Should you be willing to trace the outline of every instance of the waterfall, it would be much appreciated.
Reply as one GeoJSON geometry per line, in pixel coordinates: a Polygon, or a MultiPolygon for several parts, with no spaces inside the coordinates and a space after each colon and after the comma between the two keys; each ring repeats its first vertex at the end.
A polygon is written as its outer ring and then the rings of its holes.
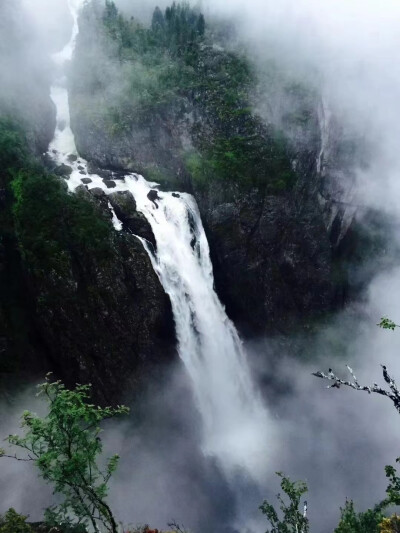
{"type": "MultiPolygon", "coordinates": [[[[228,318],[214,290],[213,273],[208,244],[196,203],[192,196],[182,193],[158,192],[158,199],[150,201],[147,194],[158,185],[147,181],[137,174],[127,174],[123,180],[118,180],[112,190],[108,189],[100,176],[91,174],[89,188],[100,187],[106,192],[129,191],[134,195],[138,210],[143,213],[151,226],[157,243],[157,252],[153,252],[142,239],[155,271],[171,300],[177,334],[179,354],[191,379],[195,400],[203,422],[203,440],[201,444],[204,454],[216,457],[228,476],[243,471],[258,481],[262,480],[267,451],[271,443],[270,426],[267,413],[253,382],[241,341],[233,324],[228,318]]],[[[61,70],[60,75],[51,91],[52,98],[57,108],[57,129],[49,151],[50,156],[59,164],[67,164],[73,168],[67,183],[71,191],[81,184],[82,172],[87,173],[87,162],[78,156],[70,123],[68,97],[62,66],[65,62],[71,59],[78,30],[77,14],[80,0],[70,0],[69,5],[75,21],[71,40],[55,59],[61,70]]],[[[113,212],[114,227],[119,230],[123,227],[113,212]]]]}

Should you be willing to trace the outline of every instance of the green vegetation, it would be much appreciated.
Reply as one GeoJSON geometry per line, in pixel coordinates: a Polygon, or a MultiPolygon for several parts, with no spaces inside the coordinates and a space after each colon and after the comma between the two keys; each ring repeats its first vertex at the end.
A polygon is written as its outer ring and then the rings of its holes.
{"type": "MultiPolygon", "coordinates": [[[[384,510],[389,507],[400,504],[400,479],[393,467],[386,466],[386,474],[390,481],[387,491],[387,498],[371,509],[360,513],[355,510],[353,501],[347,500],[341,511],[341,519],[334,533],[394,533],[398,531],[394,528],[400,524],[396,515],[385,519],[384,510]]],[[[303,482],[293,482],[283,474],[277,473],[281,480],[281,489],[288,500],[288,504],[279,493],[277,497],[282,514],[281,519],[273,505],[266,501],[259,507],[270,523],[271,529],[267,529],[266,533],[309,533],[309,522],[306,514],[299,509],[302,497],[307,493],[307,485],[303,482]]],[[[304,502],[305,508],[308,502],[304,502]]]]}
{"type": "Polygon", "coordinates": [[[111,234],[110,226],[93,204],[78,195],[72,195],[68,194],[62,181],[58,178],[45,172],[39,167],[32,166],[28,169],[19,170],[15,175],[11,183],[11,187],[14,194],[14,202],[12,211],[14,216],[16,232],[21,253],[29,268],[44,275],[48,275],[52,270],[59,275],[66,273],[71,266],[71,259],[83,253],[89,253],[99,261],[107,259],[111,252],[110,244],[111,234]]]}
{"type": "Polygon", "coordinates": [[[111,252],[111,224],[101,214],[96,206],[81,196],[69,194],[63,181],[49,172],[29,155],[26,142],[22,128],[8,119],[0,119],[0,179],[6,195],[6,209],[3,213],[0,222],[1,231],[13,233],[27,268],[47,276],[53,269],[59,275],[63,274],[68,263],[73,256],[77,256],[88,251],[99,261],[107,259],[111,252]]]}
{"type": "Polygon", "coordinates": [[[396,327],[400,327],[396,324],[390,319],[386,317],[382,317],[380,322],[377,325],[383,329],[388,329],[394,331],[396,327]]]}
{"type": "MultiPolygon", "coordinates": [[[[63,500],[61,504],[46,510],[46,521],[51,525],[67,524],[80,526],[83,532],[90,523],[96,532],[100,523],[109,533],[117,533],[117,525],[112,512],[106,501],[109,480],[117,467],[119,456],[114,454],[108,461],[103,471],[98,463],[102,448],[100,423],[104,420],[127,413],[128,409],[122,406],[102,408],[89,403],[91,386],[78,384],[74,390],[67,390],[60,381],[52,382],[47,379],[39,388],[39,395],[43,396],[48,405],[48,413],[43,418],[27,410],[22,414],[22,426],[25,436],[12,435],[8,437],[9,444],[24,451],[25,455],[21,457],[6,455],[5,450],[0,451],[1,456],[31,461],[35,463],[45,481],[53,485],[54,493],[62,495],[63,500]]],[[[17,520],[16,514],[10,514],[11,519],[17,520]]],[[[21,533],[30,529],[20,529],[21,533]]],[[[22,516],[20,523],[24,523],[22,516]]]]}
{"type": "Polygon", "coordinates": [[[7,176],[12,172],[14,168],[22,164],[27,159],[27,150],[24,142],[23,131],[20,125],[6,117],[0,120],[0,173],[2,186],[4,186],[7,176]]]}
{"type": "MultiPolygon", "coordinates": [[[[356,511],[352,500],[346,500],[345,505],[341,510],[341,519],[334,533],[398,533],[400,529],[400,517],[395,514],[389,517],[385,517],[385,511],[394,506],[400,506],[400,478],[395,467],[387,464],[385,471],[388,482],[385,498],[373,507],[363,512],[356,511]]],[[[282,490],[289,500],[288,505],[280,495],[277,496],[282,514],[282,519],[279,519],[278,514],[273,506],[266,500],[260,508],[267,517],[272,527],[267,533],[305,533],[309,531],[308,520],[299,510],[301,498],[307,491],[307,485],[302,482],[291,482],[289,478],[280,473],[277,474],[281,477],[281,486],[282,490]]],[[[375,384],[369,387],[360,385],[351,368],[347,367],[353,379],[353,382],[339,379],[330,368],[327,375],[319,371],[312,375],[335,382],[328,388],[335,388],[339,389],[341,385],[351,387],[356,390],[366,391],[370,394],[375,393],[388,397],[393,403],[397,411],[400,412],[399,401],[400,393],[397,385],[385,366],[381,364],[385,381],[388,386],[387,390],[375,384]]],[[[383,317],[377,325],[384,329],[394,330],[399,326],[389,318],[383,317]]],[[[400,457],[395,461],[400,464],[400,457]]]]}
{"type": "Polygon", "coordinates": [[[63,180],[48,172],[30,153],[22,124],[0,117],[0,310],[0,334],[13,340],[7,355],[0,354],[0,368],[2,372],[15,370],[29,354],[32,339],[36,334],[31,318],[39,307],[52,301],[57,305],[67,297],[75,297],[74,291],[64,291],[65,285],[72,276],[70,272],[92,267],[85,258],[94,258],[97,264],[110,261],[113,253],[113,235],[111,223],[94,203],[79,194],[70,195],[63,180]],[[30,275],[30,289],[27,288],[26,273],[30,275]]]}
{"type": "Polygon", "coordinates": [[[28,517],[19,514],[11,507],[4,515],[5,516],[0,516],[0,533],[33,533],[30,525],[26,523],[28,517]]]}
{"type": "MultiPolygon", "coordinates": [[[[281,488],[283,492],[287,497],[289,501],[287,504],[280,494],[276,495],[282,512],[282,519],[279,518],[278,514],[273,505],[266,501],[259,508],[267,518],[272,528],[268,529],[266,533],[308,533],[309,529],[309,522],[304,512],[299,511],[299,507],[302,496],[307,492],[307,485],[303,482],[293,482],[279,471],[277,474],[281,479],[281,488]]],[[[305,506],[308,504],[305,501],[305,506]]]]}
{"type": "Polygon", "coordinates": [[[374,509],[369,509],[365,512],[357,513],[355,510],[353,501],[346,501],[344,508],[341,508],[341,517],[339,525],[335,530],[335,533],[380,533],[380,525],[384,517],[381,506],[378,506],[374,509]]]}
{"type": "MultiPolygon", "coordinates": [[[[51,382],[47,376],[45,383],[39,385],[39,395],[43,395],[48,405],[48,413],[43,418],[27,410],[22,415],[23,436],[11,435],[7,439],[10,446],[23,450],[24,456],[13,455],[0,448],[0,457],[23,461],[34,461],[45,481],[53,485],[55,493],[62,496],[62,503],[45,511],[46,524],[50,527],[58,525],[67,533],[84,533],[89,525],[97,532],[99,523],[110,533],[117,533],[117,523],[107,502],[108,483],[117,466],[119,458],[116,454],[109,459],[102,470],[99,465],[99,459],[102,453],[101,431],[100,426],[105,419],[128,413],[128,409],[122,406],[101,408],[90,403],[91,385],[77,385],[74,390],[69,390],[59,381],[51,382]]],[[[341,511],[341,517],[335,533],[399,533],[400,519],[397,515],[385,516],[385,511],[389,508],[400,505],[400,479],[394,466],[386,466],[385,471],[389,482],[385,498],[374,507],[363,512],[356,512],[353,501],[347,500],[341,511]]],[[[310,529],[307,513],[307,501],[302,501],[308,489],[305,482],[293,482],[286,476],[278,471],[283,495],[277,494],[279,511],[267,499],[258,507],[270,523],[265,533],[308,533],[310,529]]],[[[31,533],[32,529],[26,522],[26,517],[18,514],[11,508],[0,520],[0,533],[31,533]]],[[[150,533],[157,531],[146,526],[131,530],[136,533],[150,533]]],[[[183,529],[174,523],[169,525],[175,533],[184,533],[183,529]]],[[[397,394],[398,390],[393,380],[387,375],[393,394],[397,394]]],[[[381,323],[396,326],[390,319],[384,318],[381,323]]]]}
{"type": "MultiPolygon", "coordinates": [[[[291,188],[297,179],[292,167],[290,148],[285,138],[274,127],[267,127],[252,112],[249,96],[257,81],[249,61],[238,53],[225,50],[215,42],[215,33],[208,33],[206,22],[201,12],[185,3],[174,3],[163,12],[156,7],[149,29],[134,20],[127,20],[120,14],[112,1],[107,0],[104,12],[97,14],[98,27],[95,31],[102,34],[102,51],[106,54],[113,82],[106,78],[100,67],[94,67],[89,45],[81,50],[71,77],[78,120],[85,120],[110,136],[110,143],[128,142],[133,132],[144,124],[154,130],[155,137],[161,137],[160,128],[182,129],[182,134],[190,139],[189,147],[183,145],[180,157],[187,173],[191,176],[196,184],[204,185],[212,179],[265,188],[269,193],[280,193],[291,188]]],[[[156,161],[160,175],[176,174],[170,154],[161,163],[156,161]]],[[[87,6],[83,14],[89,25],[93,23],[93,7],[87,6]]],[[[153,166],[152,160],[144,166],[153,166]]]]}
{"type": "Polygon", "coordinates": [[[399,533],[400,531],[400,517],[395,514],[390,517],[384,518],[381,523],[380,526],[380,532],[378,533],[399,533]]]}

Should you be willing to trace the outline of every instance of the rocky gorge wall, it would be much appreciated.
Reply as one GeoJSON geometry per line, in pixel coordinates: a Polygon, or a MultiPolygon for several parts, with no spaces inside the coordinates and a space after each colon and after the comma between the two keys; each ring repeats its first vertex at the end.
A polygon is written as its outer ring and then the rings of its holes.
{"type": "MultiPolygon", "coordinates": [[[[133,170],[160,183],[163,187],[191,192],[197,200],[210,245],[215,273],[216,288],[230,315],[245,335],[288,332],[294,327],[339,308],[343,305],[348,281],[338,250],[353,221],[355,210],[351,203],[355,169],[362,159],[362,142],[351,138],[314,90],[292,80],[285,80],[277,92],[280,104],[278,128],[275,115],[253,107],[252,98],[257,82],[253,66],[238,52],[222,46],[213,30],[176,45],[172,23],[156,12],[150,31],[113,13],[89,6],[80,17],[81,28],[70,80],[73,127],[80,152],[97,167],[133,170]],[[149,94],[146,78],[151,78],[154,94],[149,94]],[[102,57],[98,67],[91,62],[92,57],[102,57]]],[[[264,109],[277,109],[272,94],[264,109]]]]}
{"type": "MultiPolygon", "coordinates": [[[[348,276],[346,268],[358,241],[351,196],[354,167],[359,164],[360,152],[335,118],[329,115],[316,92],[287,80],[278,91],[287,105],[279,113],[280,122],[251,103],[256,80],[252,65],[238,53],[222,46],[213,31],[204,32],[198,13],[194,19],[196,27],[177,43],[173,27],[163,32],[164,17],[147,30],[135,21],[126,21],[115,11],[106,12],[95,3],[83,10],[75,58],[69,72],[72,125],[80,155],[90,160],[88,170],[102,176],[109,186],[126,170],[142,172],[147,179],[159,181],[164,188],[191,192],[197,200],[210,245],[217,291],[229,314],[244,336],[287,333],[341,307],[347,298],[348,276]]],[[[150,374],[156,375],[175,358],[175,333],[170,303],[140,242],[131,233],[155,242],[149,225],[137,209],[133,196],[127,192],[107,196],[124,227],[119,234],[112,229],[111,212],[101,189],[87,190],[85,184],[91,175],[84,175],[78,193],[71,196],[64,187],[69,168],[57,168],[44,154],[55,131],[55,109],[50,97],[51,67],[45,54],[28,73],[34,90],[21,94],[20,79],[9,78],[10,90],[0,95],[1,151],[0,332],[0,373],[4,383],[24,375],[28,379],[52,370],[69,384],[91,381],[101,402],[120,399],[126,391],[138,390],[150,374]],[[24,154],[8,154],[10,134],[24,154]],[[19,124],[17,134],[9,123],[10,117],[19,124]]],[[[21,66],[30,60],[28,43],[17,51],[21,66]]],[[[9,39],[16,39],[19,29],[11,24],[16,12],[8,27],[9,39]]],[[[267,109],[277,109],[272,96],[267,109]]]]}
{"type": "MultiPolygon", "coordinates": [[[[54,105],[50,98],[50,58],[44,54],[31,63],[31,42],[21,43],[20,26],[23,14],[18,4],[6,3],[1,7],[4,22],[7,16],[7,50],[17,49],[18,66],[31,65],[25,72],[24,87],[31,86],[31,91],[22,90],[20,76],[10,75],[0,94],[0,372],[2,394],[18,389],[19,384],[42,378],[49,370],[70,385],[77,382],[93,384],[97,400],[104,402],[119,401],[128,390],[131,395],[137,393],[146,376],[162,373],[162,367],[175,359],[175,336],[170,302],[164,291],[140,242],[132,234],[127,220],[127,231],[119,233],[113,231],[108,203],[101,191],[88,193],[84,186],[72,197],[47,158],[41,159],[53,136],[56,122],[54,105]]],[[[133,200],[128,217],[137,218],[140,227],[135,226],[135,233],[146,235],[151,229],[139,215],[133,200]]],[[[0,62],[7,62],[5,47],[0,49],[0,62]]]]}

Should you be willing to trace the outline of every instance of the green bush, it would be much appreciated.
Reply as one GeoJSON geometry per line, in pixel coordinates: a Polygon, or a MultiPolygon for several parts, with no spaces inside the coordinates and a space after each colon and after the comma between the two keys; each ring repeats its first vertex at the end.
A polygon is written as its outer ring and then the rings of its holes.
{"type": "MultiPolygon", "coordinates": [[[[60,381],[52,382],[47,377],[45,382],[38,387],[48,406],[48,412],[43,418],[29,411],[25,411],[21,416],[24,436],[10,435],[7,440],[9,444],[18,448],[25,456],[7,455],[4,450],[0,450],[0,457],[31,461],[38,467],[41,477],[54,488],[54,492],[62,496],[62,502],[46,511],[46,522],[51,526],[62,524],[69,524],[74,527],[73,531],[85,531],[89,523],[94,531],[99,531],[99,526],[111,533],[117,533],[117,524],[112,512],[106,501],[109,481],[118,466],[119,456],[115,454],[107,460],[103,469],[99,465],[99,457],[102,452],[101,430],[100,425],[103,420],[128,413],[129,409],[123,406],[101,408],[90,403],[91,385],[77,385],[74,390],[68,390],[60,381]]],[[[1,533],[28,533],[31,529],[25,528],[25,518],[10,510],[6,516],[17,528],[0,530],[1,533]]]]}
{"type": "Polygon", "coordinates": [[[69,194],[64,184],[59,178],[47,173],[39,165],[32,165],[18,171],[12,181],[12,188],[14,195],[13,213],[15,222],[16,233],[22,255],[28,266],[35,271],[45,273],[53,270],[60,274],[64,273],[69,267],[72,256],[77,257],[83,254],[90,254],[100,261],[106,260],[111,255],[111,223],[104,218],[95,205],[91,204],[87,199],[75,194],[69,194]]]}
{"type": "Polygon", "coordinates": [[[292,482],[288,477],[278,471],[277,474],[281,479],[281,489],[286,497],[286,501],[279,493],[277,496],[281,513],[281,519],[274,506],[267,501],[264,501],[260,508],[262,512],[267,518],[271,527],[266,533],[309,533],[309,520],[299,508],[303,495],[306,494],[308,489],[306,484],[300,481],[292,482]]]}
{"type": "Polygon", "coordinates": [[[5,514],[4,516],[0,516],[0,533],[33,533],[33,531],[29,524],[25,523],[28,517],[19,514],[11,507],[5,514]]]}
{"type": "Polygon", "coordinates": [[[10,172],[24,163],[27,157],[26,141],[25,140],[22,128],[14,121],[6,117],[0,118],[0,177],[2,177],[3,187],[10,172]]]}
{"type": "Polygon", "coordinates": [[[380,528],[379,526],[384,517],[379,507],[376,509],[369,509],[366,511],[361,513],[357,513],[354,508],[354,504],[351,500],[346,502],[344,508],[341,508],[341,517],[339,525],[335,530],[335,533],[380,533],[380,528]]]}

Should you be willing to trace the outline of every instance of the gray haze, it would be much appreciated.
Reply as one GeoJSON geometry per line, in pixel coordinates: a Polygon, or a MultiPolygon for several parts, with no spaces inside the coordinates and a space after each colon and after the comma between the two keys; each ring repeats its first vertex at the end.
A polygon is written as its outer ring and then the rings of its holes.
{"type": "MultiPolygon", "coordinates": [[[[44,508],[48,507],[51,500],[51,489],[38,479],[37,468],[31,463],[17,461],[13,459],[2,458],[0,465],[0,476],[1,480],[0,491],[0,514],[11,507],[24,514],[29,515],[31,520],[38,520],[42,518],[44,508]]],[[[15,454],[15,449],[10,447],[2,440],[11,434],[20,434],[20,418],[24,410],[30,410],[40,415],[45,413],[45,405],[35,397],[36,390],[35,386],[23,387],[23,391],[19,385],[19,393],[17,398],[12,399],[10,394],[5,398],[1,394],[0,411],[0,434],[1,448],[11,455],[15,454]]],[[[20,456],[24,456],[23,452],[20,456]]]]}
{"type": "MultiPolygon", "coordinates": [[[[387,399],[347,390],[327,390],[324,383],[311,376],[312,371],[330,367],[346,376],[345,362],[353,366],[362,384],[381,380],[380,363],[386,363],[395,376],[400,377],[400,333],[380,331],[375,325],[384,314],[400,323],[400,268],[382,273],[373,280],[362,305],[352,307],[321,330],[308,349],[308,362],[296,361],[296,349],[269,339],[255,339],[248,346],[255,373],[262,383],[278,436],[278,451],[270,461],[269,474],[261,490],[231,491],[214,461],[202,459],[198,446],[196,410],[190,401],[186,374],[179,368],[156,394],[150,394],[142,407],[145,413],[135,425],[112,426],[106,441],[107,449],[122,454],[121,467],[113,486],[112,502],[122,518],[159,526],[174,518],[200,531],[224,524],[245,523],[257,532],[265,530],[259,522],[257,507],[264,495],[271,498],[278,489],[274,471],[283,470],[293,478],[306,480],[310,486],[309,507],[313,530],[320,533],[332,531],[346,497],[352,497],[361,511],[383,497],[385,487],[384,464],[393,463],[399,453],[400,427],[397,414],[387,399]]],[[[400,179],[400,74],[398,54],[400,47],[400,5],[397,1],[325,0],[210,1],[204,3],[207,13],[232,17],[238,23],[238,35],[261,70],[267,61],[274,60],[284,72],[313,84],[321,91],[332,109],[372,146],[371,164],[357,174],[356,201],[387,211],[394,219],[399,217],[400,179]]],[[[41,46],[53,51],[70,25],[64,0],[23,0],[32,24],[33,53],[25,57],[30,65],[39,62],[41,46]]],[[[36,475],[22,465],[1,462],[0,512],[13,504],[20,511],[34,513],[47,502],[48,492],[36,489],[36,475]]],[[[144,0],[117,0],[122,10],[148,21],[154,5],[144,0]]],[[[24,395],[7,415],[1,417],[0,433],[5,435],[14,430],[16,414],[31,406],[31,400],[24,395]]],[[[23,67],[4,53],[0,57],[11,85],[23,67]]],[[[393,249],[399,240],[398,234],[392,234],[393,249]]]]}

